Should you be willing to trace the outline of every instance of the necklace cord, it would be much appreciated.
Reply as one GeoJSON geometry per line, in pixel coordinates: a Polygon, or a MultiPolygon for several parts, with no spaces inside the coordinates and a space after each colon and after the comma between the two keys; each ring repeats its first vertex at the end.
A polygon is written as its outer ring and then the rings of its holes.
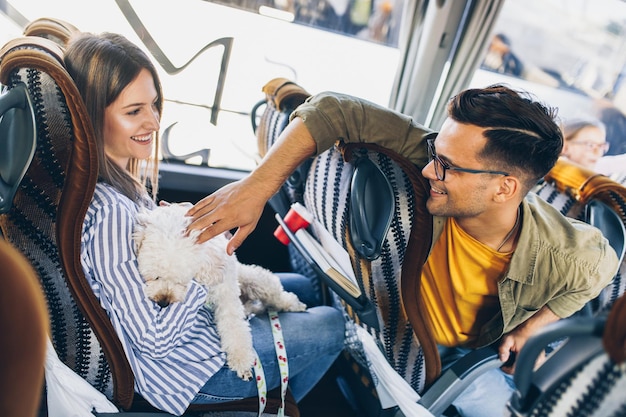
{"type": "Polygon", "coordinates": [[[495,251],[500,252],[500,250],[509,240],[512,237],[514,233],[518,228],[520,220],[520,211],[522,210],[518,206],[516,220],[514,225],[510,231],[507,234],[504,239],[495,251]]]}

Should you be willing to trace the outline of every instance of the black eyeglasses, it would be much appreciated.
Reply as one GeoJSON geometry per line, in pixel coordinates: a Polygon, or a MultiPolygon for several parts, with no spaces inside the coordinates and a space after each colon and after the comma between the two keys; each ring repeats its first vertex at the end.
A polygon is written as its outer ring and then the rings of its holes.
{"type": "Polygon", "coordinates": [[[434,161],[434,167],[436,176],[439,181],[444,181],[445,179],[446,170],[452,170],[474,174],[488,174],[509,176],[510,174],[502,171],[482,170],[463,168],[450,166],[447,162],[444,161],[436,154],[434,144],[434,139],[427,139],[427,146],[428,152],[429,162],[434,161]]]}

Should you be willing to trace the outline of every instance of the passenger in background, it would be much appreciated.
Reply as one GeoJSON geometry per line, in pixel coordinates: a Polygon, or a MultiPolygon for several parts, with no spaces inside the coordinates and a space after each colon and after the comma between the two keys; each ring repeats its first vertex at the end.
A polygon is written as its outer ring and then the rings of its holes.
{"type": "Polygon", "coordinates": [[[481,67],[493,71],[518,77],[522,76],[524,70],[524,66],[519,58],[512,52],[510,39],[505,35],[501,33],[497,33],[493,38],[481,67]]]}
{"type": "Polygon", "coordinates": [[[598,104],[597,114],[598,118],[602,121],[606,129],[606,140],[610,145],[608,152],[598,162],[595,168],[597,172],[610,176],[615,180],[622,183],[626,183],[626,114],[615,105],[607,102],[598,104]]]}
{"type": "Polygon", "coordinates": [[[606,140],[606,130],[603,123],[594,119],[573,119],[565,122],[562,127],[564,140],[562,155],[571,161],[583,167],[595,171],[598,160],[609,150],[609,144],[606,140]]]}

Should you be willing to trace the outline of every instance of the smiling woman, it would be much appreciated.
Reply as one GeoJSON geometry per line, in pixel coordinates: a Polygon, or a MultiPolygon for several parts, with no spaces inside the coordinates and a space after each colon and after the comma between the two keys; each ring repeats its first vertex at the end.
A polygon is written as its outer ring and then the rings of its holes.
{"type": "Polygon", "coordinates": [[[118,34],[106,33],[98,37],[86,33],[72,38],[70,46],[81,44],[81,48],[69,47],[64,58],[67,69],[81,94],[91,120],[98,144],[99,162],[99,175],[101,179],[116,187],[129,198],[136,201],[142,193],[142,185],[149,181],[155,198],[158,191],[158,174],[157,170],[159,122],[163,106],[163,94],[156,69],[145,53],[118,34]],[[119,59],[121,50],[125,53],[127,59],[119,59]],[[126,45],[126,49],[121,49],[120,45],[126,45]]]}
{"type": "Polygon", "coordinates": [[[160,100],[155,86],[156,82],[148,70],[142,69],[136,77],[119,95],[117,99],[106,107],[104,128],[102,133],[105,140],[105,148],[107,156],[121,168],[125,170],[131,159],[144,160],[149,158],[154,152],[154,137],[159,130],[160,110],[156,105],[160,100]]]}
{"type": "MultiPolygon", "coordinates": [[[[258,396],[261,403],[265,404],[267,391],[283,387],[283,399],[287,392],[283,380],[283,355],[275,349],[273,330],[280,317],[281,345],[289,346],[292,354],[288,363],[289,386],[296,401],[300,401],[321,378],[341,351],[343,344],[343,319],[339,310],[313,302],[305,312],[303,303],[296,309],[282,309],[271,319],[264,314],[246,316],[242,307],[209,301],[225,287],[201,281],[201,274],[191,277],[180,298],[171,303],[149,297],[143,290],[149,277],[141,274],[139,255],[151,248],[141,241],[142,251],[138,250],[130,237],[136,232],[141,210],[155,210],[156,185],[150,177],[152,198],[144,187],[140,165],[145,161],[157,166],[155,147],[152,140],[158,130],[163,96],[155,69],[145,53],[121,35],[106,33],[98,35],[83,33],[71,38],[65,51],[65,62],[69,73],[74,79],[93,122],[99,158],[99,178],[83,223],[81,246],[81,264],[87,281],[110,318],[133,371],[138,392],[155,408],[181,416],[189,407],[223,403],[258,396]],[[249,335],[250,349],[237,342],[237,330],[249,335]],[[228,326],[228,320],[236,320],[238,327],[228,326]],[[231,315],[240,313],[239,320],[231,315]],[[257,374],[252,378],[252,366],[257,374]]],[[[301,297],[306,297],[310,286],[305,278],[292,274],[282,278],[301,297]]],[[[239,284],[231,273],[224,282],[228,284],[235,302],[239,302],[239,284]]],[[[217,259],[209,260],[212,269],[232,273],[232,266],[217,259]]],[[[170,253],[173,264],[181,254],[170,253]]],[[[179,268],[171,267],[175,274],[186,273],[179,268]]],[[[198,257],[183,262],[202,261],[198,257]]],[[[268,271],[276,283],[280,279],[268,271]]],[[[163,250],[163,244],[155,249],[163,250]]]]}

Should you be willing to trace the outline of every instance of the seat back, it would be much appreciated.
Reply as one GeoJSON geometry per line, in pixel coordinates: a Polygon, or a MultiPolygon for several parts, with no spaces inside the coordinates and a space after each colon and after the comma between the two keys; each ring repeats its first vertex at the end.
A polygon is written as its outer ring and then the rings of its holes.
{"type": "Polygon", "coordinates": [[[565,319],[547,326],[528,340],[519,355],[514,378],[517,390],[509,401],[507,415],[519,417],[526,416],[623,416],[626,412],[626,367],[626,298],[623,296],[616,300],[608,314],[597,317],[573,318],[565,319]],[[534,364],[540,354],[553,342],[565,339],[560,348],[549,355],[547,360],[535,370],[534,364]]]}
{"type": "MultiPolygon", "coordinates": [[[[417,168],[406,158],[374,144],[350,144],[339,149],[335,147],[316,157],[312,162],[306,181],[304,204],[315,218],[315,223],[324,227],[349,254],[359,287],[374,307],[377,321],[373,326],[365,322],[350,305],[341,300],[336,301],[345,307],[346,313],[356,325],[361,326],[374,335],[389,364],[419,393],[440,374],[440,363],[436,346],[425,322],[419,292],[421,269],[429,253],[432,231],[432,217],[425,208],[429,186],[417,168]]],[[[348,349],[350,356],[359,366],[360,372],[368,369],[361,347],[356,337],[349,337],[348,349]]],[[[359,378],[361,384],[367,380],[359,378]]]]}
{"type": "Polygon", "coordinates": [[[0,415],[7,417],[37,417],[44,378],[44,367],[49,326],[49,320],[43,293],[33,269],[21,253],[4,240],[0,239],[0,257],[2,288],[0,295],[0,353],[3,363],[0,375],[0,415]]]}
{"type": "Polygon", "coordinates": [[[37,136],[34,156],[26,171],[8,212],[0,217],[0,224],[4,237],[23,253],[35,268],[45,293],[51,320],[51,334],[54,347],[63,362],[122,407],[128,407],[132,399],[133,385],[132,373],[125,375],[117,370],[128,366],[117,338],[106,338],[101,335],[114,334],[106,315],[84,278],[79,258],[82,223],[97,180],[97,163],[94,138],[89,120],[76,87],[64,68],[62,60],[63,50],[56,42],[40,37],[29,36],[11,41],[0,50],[0,81],[9,91],[25,84],[33,104],[37,136]]]}
{"type": "Polygon", "coordinates": [[[593,314],[609,309],[615,300],[621,296],[626,290],[626,281],[623,277],[626,272],[626,259],[624,259],[626,235],[626,187],[605,176],[584,168],[561,157],[553,168],[546,176],[544,182],[537,187],[536,193],[559,210],[562,214],[591,224],[599,228],[617,253],[620,263],[614,278],[597,299],[592,301],[586,308],[587,312],[593,314]]]}

